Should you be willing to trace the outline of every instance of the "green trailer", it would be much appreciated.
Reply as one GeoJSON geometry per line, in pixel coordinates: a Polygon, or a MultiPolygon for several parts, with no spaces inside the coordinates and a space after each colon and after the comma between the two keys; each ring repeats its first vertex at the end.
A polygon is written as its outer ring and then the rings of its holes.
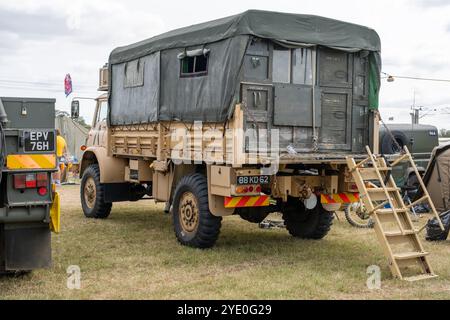
{"type": "Polygon", "coordinates": [[[52,173],[57,170],[56,145],[56,136],[54,120],[55,110],[55,99],[5,98],[0,98],[0,216],[0,273],[15,271],[30,271],[34,269],[51,267],[51,230],[59,233],[59,196],[54,190],[51,178],[52,173]]]}

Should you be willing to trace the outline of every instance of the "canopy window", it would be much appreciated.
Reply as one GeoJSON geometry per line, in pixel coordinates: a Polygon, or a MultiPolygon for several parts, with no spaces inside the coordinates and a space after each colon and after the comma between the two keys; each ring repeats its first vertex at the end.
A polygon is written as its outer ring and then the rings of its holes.
{"type": "Polygon", "coordinates": [[[177,56],[180,61],[180,77],[185,77],[200,76],[207,75],[208,71],[208,61],[210,49],[198,49],[196,50],[186,51],[181,53],[177,56]]]}
{"type": "Polygon", "coordinates": [[[312,63],[315,52],[313,49],[307,48],[287,49],[283,48],[281,49],[274,49],[273,54],[273,82],[278,83],[289,83],[303,85],[313,85],[312,63]]]}
{"type": "Polygon", "coordinates": [[[125,76],[124,79],[124,87],[127,88],[139,87],[144,85],[144,66],[145,62],[140,60],[143,60],[141,59],[137,59],[126,63],[124,69],[125,76]]]}

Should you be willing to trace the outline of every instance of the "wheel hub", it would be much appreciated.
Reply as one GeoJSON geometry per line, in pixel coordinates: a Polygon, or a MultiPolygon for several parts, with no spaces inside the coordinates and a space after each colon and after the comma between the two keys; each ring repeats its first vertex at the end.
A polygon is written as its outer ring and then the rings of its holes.
{"type": "Polygon", "coordinates": [[[89,177],[86,182],[84,188],[84,196],[86,205],[91,209],[95,206],[96,196],[96,185],[94,179],[91,177],[89,177]]]}
{"type": "Polygon", "coordinates": [[[179,212],[181,225],[184,231],[188,233],[192,233],[197,229],[199,220],[199,213],[198,204],[196,199],[194,195],[190,192],[186,192],[181,196],[180,203],[180,207],[179,212]]]}

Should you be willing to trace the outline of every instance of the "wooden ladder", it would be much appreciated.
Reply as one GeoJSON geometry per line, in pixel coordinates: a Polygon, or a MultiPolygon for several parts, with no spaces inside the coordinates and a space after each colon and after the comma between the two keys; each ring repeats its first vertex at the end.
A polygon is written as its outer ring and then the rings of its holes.
{"type": "Polygon", "coordinates": [[[347,157],[347,164],[359,191],[363,204],[374,220],[374,228],[378,239],[388,260],[393,276],[402,280],[413,281],[437,277],[434,273],[423,246],[418,235],[424,228],[417,230],[414,226],[409,212],[412,207],[420,203],[428,202],[433,213],[438,219],[441,229],[445,230],[443,225],[409,151],[405,145],[404,152],[390,164],[385,157],[373,155],[369,147],[365,147],[369,156],[358,163],[351,157],[347,157]],[[404,202],[401,193],[392,176],[392,167],[408,160],[410,165],[414,170],[424,193],[422,198],[407,206],[404,202]]]}

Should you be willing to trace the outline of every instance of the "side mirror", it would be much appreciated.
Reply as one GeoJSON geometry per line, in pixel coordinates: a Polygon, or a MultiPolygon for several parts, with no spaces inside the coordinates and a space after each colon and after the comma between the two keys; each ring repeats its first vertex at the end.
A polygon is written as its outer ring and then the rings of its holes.
{"type": "Polygon", "coordinates": [[[73,100],[71,104],[71,118],[74,119],[78,119],[79,117],[79,101],[77,100],[73,100]]]}

